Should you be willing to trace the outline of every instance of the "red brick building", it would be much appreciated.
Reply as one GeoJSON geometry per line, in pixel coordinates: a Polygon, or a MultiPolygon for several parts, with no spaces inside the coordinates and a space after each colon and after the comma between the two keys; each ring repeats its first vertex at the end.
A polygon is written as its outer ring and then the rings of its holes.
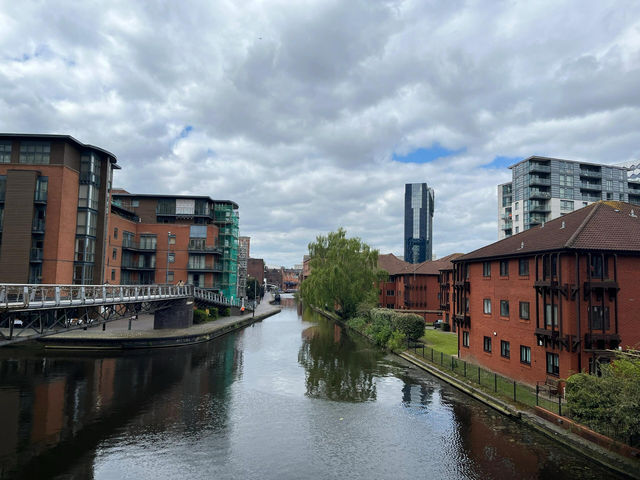
{"type": "Polygon", "coordinates": [[[640,316],[638,309],[640,290],[638,275],[640,268],[640,212],[637,206],[620,202],[598,202],[455,259],[453,307],[458,331],[459,356],[506,376],[531,384],[544,380],[548,376],[563,378],[580,371],[596,371],[598,363],[610,361],[615,348],[640,345],[640,316]]]}
{"type": "Polygon", "coordinates": [[[263,259],[255,258],[249,258],[247,265],[247,272],[248,277],[255,278],[262,284],[265,279],[265,264],[263,259]]]}
{"type": "Polygon", "coordinates": [[[427,322],[431,322],[443,318],[440,299],[440,269],[453,269],[451,261],[462,254],[453,254],[438,260],[424,262],[417,264],[412,264],[401,260],[392,254],[379,255],[378,266],[389,273],[389,280],[381,284],[379,288],[379,305],[386,308],[410,310],[423,316],[427,322]]]}

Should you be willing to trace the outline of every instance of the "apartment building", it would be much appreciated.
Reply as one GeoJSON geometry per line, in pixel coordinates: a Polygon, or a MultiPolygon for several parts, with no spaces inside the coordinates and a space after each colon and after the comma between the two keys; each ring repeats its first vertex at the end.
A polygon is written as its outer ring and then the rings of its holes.
{"type": "Polygon", "coordinates": [[[621,201],[640,205],[640,181],[630,176],[630,169],[626,167],[566,160],[546,157],[532,156],[509,167],[512,172],[512,182],[498,185],[498,239],[505,238],[601,200],[621,201]]]}
{"type": "Polygon", "coordinates": [[[580,371],[596,372],[601,363],[611,361],[615,349],[640,346],[640,333],[637,310],[640,288],[637,277],[640,266],[640,206],[618,201],[599,201],[454,259],[453,313],[458,329],[459,356],[498,373],[533,385],[549,376],[563,378],[580,371]]]}
{"type": "Polygon", "coordinates": [[[238,281],[237,294],[239,298],[246,297],[246,293],[248,261],[250,253],[250,237],[246,236],[240,236],[238,240],[238,281]]]}
{"type": "Polygon", "coordinates": [[[379,306],[386,308],[395,309],[411,310],[422,315],[426,321],[432,322],[442,318],[444,313],[441,309],[440,294],[441,290],[440,281],[440,270],[445,269],[453,269],[452,261],[462,254],[453,254],[437,260],[427,261],[417,264],[413,264],[404,261],[392,254],[384,254],[378,256],[378,264],[379,268],[389,273],[389,279],[379,285],[379,306]]]}
{"type": "Polygon", "coordinates": [[[237,298],[238,258],[238,204],[227,200],[215,200],[205,196],[148,195],[131,193],[121,190],[114,190],[112,194],[111,214],[107,242],[107,268],[103,280],[110,283],[130,284],[175,283],[179,281],[222,292],[228,298],[237,298]]]}
{"type": "Polygon", "coordinates": [[[108,220],[112,171],[119,168],[115,155],[101,148],[85,144],[67,135],[0,134],[0,283],[90,284],[101,283],[104,273],[105,244],[104,240],[108,220]]]}

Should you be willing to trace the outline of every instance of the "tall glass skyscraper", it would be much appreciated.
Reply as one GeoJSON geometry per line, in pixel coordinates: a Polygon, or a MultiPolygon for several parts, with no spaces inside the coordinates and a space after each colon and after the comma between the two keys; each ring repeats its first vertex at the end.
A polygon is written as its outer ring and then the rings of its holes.
{"type": "Polygon", "coordinates": [[[428,188],[426,183],[405,184],[405,222],[404,245],[404,261],[411,263],[419,263],[432,259],[432,224],[434,208],[434,192],[432,188],[428,188]]]}

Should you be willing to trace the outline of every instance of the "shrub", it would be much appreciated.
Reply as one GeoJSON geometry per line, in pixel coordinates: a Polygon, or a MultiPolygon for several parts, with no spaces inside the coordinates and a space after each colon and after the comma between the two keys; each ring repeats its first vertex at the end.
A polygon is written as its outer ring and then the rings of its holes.
{"type": "Polygon", "coordinates": [[[349,327],[361,332],[365,331],[364,330],[367,325],[367,321],[365,318],[361,317],[355,317],[350,319],[346,322],[349,327]]]}
{"type": "Polygon", "coordinates": [[[218,309],[213,307],[209,309],[209,319],[210,321],[215,320],[217,319],[219,315],[218,313],[218,309]]]}
{"type": "Polygon", "coordinates": [[[222,310],[222,317],[227,317],[231,315],[231,311],[229,307],[227,307],[222,310]]]}
{"type": "Polygon", "coordinates": [[[451,329],[450,325],[447,323],[443,323],[442,326],[442,331],[449,332],[451,329]]]}
{"type": "Polygon", "coordinates": [[[193,313],[193,323],[196,324],[201,324],[206,322],[208,317],[206,311],[200,309],[196,309],[193,313]]]}
{"type": "Polygon", "coordinates": [[[425,324],[423,318],[415,314],[397,314],[394,317],[393,325],[395,329],[403,333],[407,337],[413,339],[418,339],[424,335],[425,324]]]}
{"type": "Polygon", "coordinates": [[[406,343],[406,338],[405,334],[397,330],[392,332],[387,344],[387,348],[393,351],[404,350],[406,343]]]}

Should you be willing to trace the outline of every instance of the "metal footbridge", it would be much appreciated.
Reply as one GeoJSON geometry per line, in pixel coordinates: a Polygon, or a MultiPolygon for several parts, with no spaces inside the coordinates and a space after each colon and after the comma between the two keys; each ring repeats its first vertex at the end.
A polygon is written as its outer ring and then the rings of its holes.
{"type": "Polygon", "coordinates": [[[218,293],[190,285],[52,285],[30,284],[0,284],[0,346],[76,329],[104,325],[110,321],[166,308],[180,301],[190,301],[200,307],[239,308],[243,305],[239,299],[231,300],[218,293]]]}

